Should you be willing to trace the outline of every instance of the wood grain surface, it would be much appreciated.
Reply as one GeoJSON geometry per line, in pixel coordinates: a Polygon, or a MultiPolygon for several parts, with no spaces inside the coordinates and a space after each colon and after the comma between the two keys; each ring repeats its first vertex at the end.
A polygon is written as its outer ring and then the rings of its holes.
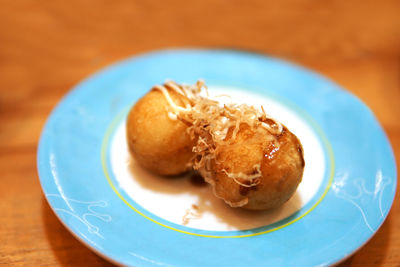
{"type": "MultiPolygon", "coordinates": [[[[400,151],[400,1],[318,1],[230,1],[226,0],[182,1],[97,0],[71,1],[16,0],[1,1],[0,16],[0,190],[0,266],[106,266],[110,264],[97,256],[79,242],[62,226],[49,207],[42,194],[36,169],[36,154],[38,138],[47,116],[64,94],[85,77],[115,61],[140,53],[158,49],[176,47],[209,47],[245,49],[265,53],[293,61],[322,73],[355,94],[371,108],[387,133],[399,163],[400,151]]],[[[400,201],[398,193],[388,218],[374,237],[352,257],[343,262],[340,266],[400,266],[400,201]]]]}

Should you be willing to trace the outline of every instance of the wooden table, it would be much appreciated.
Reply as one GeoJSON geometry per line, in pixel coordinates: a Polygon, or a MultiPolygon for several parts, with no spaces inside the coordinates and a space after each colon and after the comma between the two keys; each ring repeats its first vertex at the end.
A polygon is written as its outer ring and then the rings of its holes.
{"type": "MultiPolygon", "coordinates": [[[[38,138],[47,116],[55,105],[67,91],[85,77],[115,61],[139,53],[156,49],[174,47],[224,47],[253,50],[288,59],[313,69],[329,77],[362,99],[375,113],[389,137],[397,158],[400,159],[400,33],[400,1],[342,1],[304,1],[298,0],[286,5],[276,1],[154,1],[125,0],[121,1],[101,0],[85,1],[73,0],[69,1],[15,0],[2,3],[0,10],[0,151],[0,265],[8,266],[15,265],[103,266],[110,265],[80,243],[62,226],[49,207],[42,194],[36,169],[36,154],[38,138]]],[[[352,257],[340,266],[400,266],[400,198],[398,193],[393,207],[386,221],[376,235],[352,257]]]]}

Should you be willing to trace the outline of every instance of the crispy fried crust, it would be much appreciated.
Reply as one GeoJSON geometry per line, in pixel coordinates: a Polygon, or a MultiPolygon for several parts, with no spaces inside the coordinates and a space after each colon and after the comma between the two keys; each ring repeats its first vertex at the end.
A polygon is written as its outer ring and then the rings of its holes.
{"type": "MultiPolygon", "coordinates": [[[[246,125],[242,125],[235,140],[230,144],[224,145],[219,148],[216,159],[211,162],[211,171],[207,180],[213,186],[215,194],[233,207],[242,207],[247,209],[262,210],[274,208],[279,206],[286,202],[293,195],[301,181],[304,167],[303,149],[297,137],[284,127],[282,133],[276,136],[272,136],[265,130],[259,130],[255,131],[246,125]],[[261,176],[258,181],[257,185],[248,187],[242,186],[227,176],[226,172],[252,174],[254,170],[253,166],[260,164],[261,176]]],[[[208,176],[203,169],[203,175],[208,176]]]]}
{"type": "MultiPolygon", "coordinates": [[[[177,175],[188,170],[188,164],[193,155],[192,150],[194,143],[186,132],[187,126],[179,120],[171,120],[168,116],[169,106],[165,98],[161,92],[157,90],[151,90],[133,106],[128,116],[127,123],[127,140],[130,151],[140,165],[154,173],[165,175],[177,175]]],[[[176,104],[182,106],[187,102],[184,96],[178,94],[171,90],[169,90],[170,95],[176,104]]]]}

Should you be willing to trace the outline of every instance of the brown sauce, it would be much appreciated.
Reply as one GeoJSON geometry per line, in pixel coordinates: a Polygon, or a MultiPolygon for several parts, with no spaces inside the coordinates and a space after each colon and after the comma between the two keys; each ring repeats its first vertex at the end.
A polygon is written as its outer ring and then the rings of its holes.
{"type": "Polygon", "coordinates": [[[202,176],[198,173],[193,173],[190,177],[190,182],[192,185],[199,186],[199,187],[206,186],[207,184],[202,176]]]}

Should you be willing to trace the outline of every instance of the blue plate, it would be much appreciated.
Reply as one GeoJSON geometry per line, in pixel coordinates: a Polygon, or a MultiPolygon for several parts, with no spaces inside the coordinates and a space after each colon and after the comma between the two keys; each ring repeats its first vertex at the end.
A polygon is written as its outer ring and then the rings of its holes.
{"type": "MultiPolygon", "coordinates": [[[[224,50],[167,50],[130,58],[105,69],[82,82],[59,103],[50,116],[42,132],[38,152],[38,170],[43,191],[50,205],[63,224],[81,241],[100,255],[115,263],[138,266],[259,266],[302,266],[329,265],[339,262],[353,253],[371,238],[384,221],[390,209],[395,194],[396,176],[395,160],[387,137],[372,113],[362,102],[330,81],[310,71],[280,60],[256,54],[224,50]],[[314,148],[309,148],[306,166],[320,167],[321,178],[313,183],[308,176],[303,178],[305,186],[299,207],[285,205],[285,211],[273,220],[260,221],[253,227],[242,225],[237,229],[214,228],[206,223],[199,226],[186,225],[158,212],[157,205],[146,204],[146,193],[135,195],[121,179],[113,164],[113,144],[129,107],[153,86],[169,79],[182,83],[193,83],[202,77],[210,87],[229,87],[244,94],[271,100],[300,120],[310,132],[305,138],[312,135],[320,147],[319,161],[313,158],[314,148]],[[315,187],[312,192],[307,192],[307,185],[315,187]]],[[[240,216],[256,216],[245,212],[240,216]]],[[[150,204],[157,200],[147,198],[150,204]]],[[[177,194],[168,197],[173,201],[177,194]]]]}

